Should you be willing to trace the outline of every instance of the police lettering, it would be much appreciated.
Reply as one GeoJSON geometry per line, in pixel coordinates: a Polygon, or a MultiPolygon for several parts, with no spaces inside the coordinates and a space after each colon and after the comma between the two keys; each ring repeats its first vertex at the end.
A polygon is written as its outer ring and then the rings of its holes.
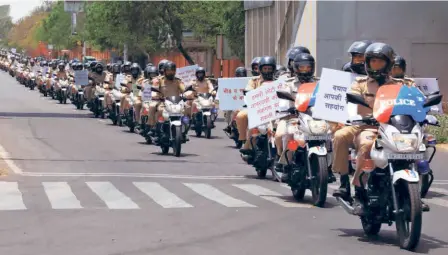
{"type": "Polygon", "coordinates": [[[381,100],[380,103],[383,106],[398,105],[415,106],[416,106],[415,102],[414,100],[406,99],[393,99],[389,100],[381,100]]]}

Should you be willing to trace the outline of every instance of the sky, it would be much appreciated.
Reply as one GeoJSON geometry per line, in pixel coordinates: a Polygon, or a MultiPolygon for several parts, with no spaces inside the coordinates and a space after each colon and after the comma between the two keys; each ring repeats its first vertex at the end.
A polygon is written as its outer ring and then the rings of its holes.
{"type": "Polygon", "coordinates": [[[15,22],[21,18],[28,15],[34,8],[40,5],[41,1],[42,0],[0,0],[0,5],[10,4],[10,15],[12,18],[13,22],[15,22]]]}

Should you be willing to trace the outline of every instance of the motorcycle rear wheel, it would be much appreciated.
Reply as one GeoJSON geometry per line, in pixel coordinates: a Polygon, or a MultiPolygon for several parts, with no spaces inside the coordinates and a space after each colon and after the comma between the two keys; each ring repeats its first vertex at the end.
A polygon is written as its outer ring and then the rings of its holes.
{"type": "Polygon", "coordinates": [[[362,226],[365,234],[368,236],[373,236],[378,234],[381,229],[382,223],[380,222],[372,222],[364,216],[362,216],[360,217],[362,226]]]}
{"type": "Polygon", "coordinates": [[[399,243],[401,248],[406,250],[413,251],[417,246],[419,242],[421,234],[422,224],[422,207],[420,194],[419,187],[419,183],[411,183],[403,181],[398,185],[396,185],[396,191],[398,203],[398,209],[403,211],[403,213],[397,215],[396,222],[396,228],[399,239],[399,243]]]}

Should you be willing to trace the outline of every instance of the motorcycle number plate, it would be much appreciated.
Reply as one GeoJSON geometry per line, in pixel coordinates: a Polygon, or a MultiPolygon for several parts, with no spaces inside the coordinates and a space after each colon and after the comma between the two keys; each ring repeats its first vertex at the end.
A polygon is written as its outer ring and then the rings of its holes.
{"type": "Polygon", "coordinates": [[[305,138],[305,140],[330,140],[333,138],[329,135],[321,135],[315,136],[311,135],[307,135],[303,138],[305,138]]]}
{"type": "Polygon", "coordinates": [[[178,117],[178,116],[182,116],[184,114],[178,113],[169,113],[169,116],[178,117]]]}
{"type": "Polygon", "coordinates": [[[388,154],[387,157],[389,159],[407,159],[412,160],[423,159],[424,155],[422,154],[388,154]]]}

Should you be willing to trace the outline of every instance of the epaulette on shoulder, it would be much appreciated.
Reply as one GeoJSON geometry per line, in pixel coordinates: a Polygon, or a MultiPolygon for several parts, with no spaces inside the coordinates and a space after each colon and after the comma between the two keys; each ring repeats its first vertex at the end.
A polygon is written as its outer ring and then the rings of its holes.
{"type": "Polygon", "coordinates": [[[362,82],[367,81],[368,77],[366,76],[359,76],[355,78],[355,81],[360,82],[362,82]]]}
{"type": "Polygon", "coordinates": [[[408,82],[414,82],[416,81],[412,78],[408,77],[404,77],[404,80],[408,82]]]}
{"type": "Polygon", "coordinates": [[[397,78],[391,78],[392,81],[397,82],[405,83],[407,81],[405,79],[397,78]]]}

